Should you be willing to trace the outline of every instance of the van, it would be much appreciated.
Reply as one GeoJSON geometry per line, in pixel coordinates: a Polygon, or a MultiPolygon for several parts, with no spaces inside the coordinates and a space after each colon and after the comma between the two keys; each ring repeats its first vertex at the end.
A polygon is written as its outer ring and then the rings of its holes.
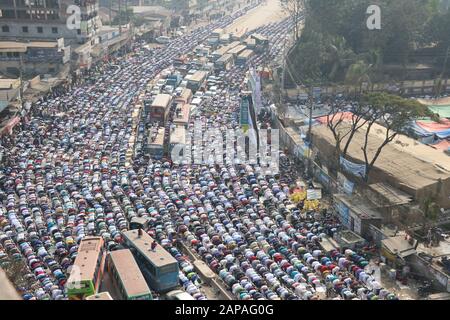
{"type": "Polygon", "coordinates": [[[175,290],[171,291],[166,294],[167,300],[173,300],[177,301],[188,300],[196,300],[189,294],[181,290],[175,290]]]}
{"type": "Polygon", "coordinates": [[[156,41],[161,44],[166,44],[170,42],[170,38],[166,36],[161,36],[157,38],[156,37],[156,41]]]}

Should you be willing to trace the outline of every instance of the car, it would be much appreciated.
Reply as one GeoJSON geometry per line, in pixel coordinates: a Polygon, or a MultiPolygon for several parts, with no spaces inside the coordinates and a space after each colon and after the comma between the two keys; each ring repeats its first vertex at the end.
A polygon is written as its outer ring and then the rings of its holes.
{"type": "Polygon", "coordinates": [[[188,293],[181,290],[175,290],[168,292],[166,295],[167,300],[173,300],[177,301],[188,300],[195,300],[195,298],[194,298],[189,294],[188,293]]]}
{"type": "Polygon", "coordinates": [[[168,94],[172,94],[174,90],[174,87],[170,85],[168,85],[164,87],[164,92],[168,94]]]}
{"type": "Polygon", "coordinates": [[[165,36],[161,36],[157,38],[156,37],[156,41],[161,44],[165,44],[169,43],[171,39],[169,37],[165,36]]]}
{"type": "Polygon", "coordinates": [[[185,88],[179,87],[177,87],[174,92],[174,93],[176,96],[180,96],[184,89],[185,88]]]}
{"type": "Polygon", "coordinates": [[[164,79],[159,79],[156,83],[156,85],[160,86],[164,86],[166,84],[166,80],[164,79]]]}

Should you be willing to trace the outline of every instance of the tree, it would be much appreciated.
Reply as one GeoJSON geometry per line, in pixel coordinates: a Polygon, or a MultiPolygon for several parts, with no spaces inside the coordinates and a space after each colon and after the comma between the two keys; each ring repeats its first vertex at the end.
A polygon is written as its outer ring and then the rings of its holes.
{"type": "Polygon", "coordinates": [[[332,105],[329,113],[327,116],[327,126],[332,133],[335,140],[336,158],[338,164],[340,156],[346,157],[349,148],[356,132],[360,130],[369,121],[365,117],[367,111],[364,105],[356,103],[349,106],[345,105],[332,105]],[[342,126],[344,121],[348,121],[350,124],[349,128],[342,126]],[[342,144],[345,139],[347,139],[343,147],[342,149],[342,144]]]}
{"type": "Polygon", "coordinates": [[[350,66],[347,70],[345,77],[345,82],[348,84],[355,85],[359,85],[363,82],[371,83],[371,78],[369,73],[372,67],[373,66],[366,63],[366,62],[362,60],[358,60],[357,62],[351,65],[350,66]]]}
{"type": "Polygon", "coordinates": [[[329,47],[330,55],[330,62],[332,63],[332,67],[329,76],[329,80],[334,80],[338,74],[338,72],[341,73],[343,68],[347,67],[355,59],[355,55],[353,51],[347,46],[346,41],[344,37],[335,37],[329,47]]]}
{"type": "Polygon", "coordinates": [[[385,93],[370,93],[363,96],[361,103],[364,105],[367,112],[365,116],[367,120],[364,142],[362,149],[365,161],[366,169],[366,174],[365,179],[368,183],[369,175],[381,153],[383,149],[395,139],[399,133],[403,131],[408,123],[417,118],[430,115],[427,107],[416,101],[402,98],[402,97],[385,93]],[[385,134],[382,143],[376,149],[371,159],[369,144],[371,130],[376,123],[383,125],[385,129],[385,134]]]}
{"type": "MultiPolygon", "coordinates": [[[[367,79],[368,74],[362,73],[362,77],[355,75],[361,71],[369,71],[366,67],[371,65],[370,70],[370,76],[381,75],[383,70],[383,64],[400,64],[406,67],[410,62],[424,60],[424,56],[414,55],[421,45],[437,45],[441,48],[439,52],[445,52],[446,48],[445,44],[450,40],[450,12],[441,13],[436,9],[438,0],[378,0],[376,4],[382,8],[382,31],[368,30],[366,23],[367,16],[366,9],[374,2],[369,0],[342,0],[338,1],[322,0],[280,0],[294,21],[296,16],[297,3],[301,2],[303,9],[301,15],[305,17],[304,28],[300,37],[297,27],[293,31],[298,34],[295,53],[300,59],[293,59],[295,74],[305,75],[302,69],[319,70],[325,74],[330,81],[344,80],[344,76],[348,73],[347,82],[359,82],[361,77],[367,79]],[[320,39],[311,37],[313,35],[320,35],[320,39]],[[306,59],[312,52],[316,52],[306,59]]],[[[435,62],[442,67],[444,58],[435,62]]],[[[395,78],[401,78],[405,73],[400,73],[395,78]]]]}
{"type": "Polygon", "coordinates": [[[307,0],[280,0],[280,3],[282,7],[289,15],[293,22],[294,41],[298,41],[300,37],[301,20],[302,21],[305,13],[306,3],[307,0]]]}

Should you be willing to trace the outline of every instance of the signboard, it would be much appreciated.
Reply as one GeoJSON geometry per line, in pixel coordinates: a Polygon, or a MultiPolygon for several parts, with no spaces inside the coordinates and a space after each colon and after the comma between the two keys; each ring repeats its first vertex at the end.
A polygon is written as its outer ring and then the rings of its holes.
{"type": "Polygon", "coordinates": [[[254,68],[250,68],[249,73],[250,74],[249,81],[252,92],[252,97],[254,108],[256,115],[258,115],[262,107],[261,88],[261,80],[259,75],[254,68]]]}
{"type": "Polygon", "coordinates": [[[339,201],[336,201],[335,203],[335,207],[339,215],[340,220],[342,224],[349,228],[350,228],[351,224],[350,219],[349,209],[346,205],[339,201]]]}
{"type": "Polygon", "coordinates": [[[299,94],[298,96],[298,100],[300,100],[304,101],[308,100],[308,96],[309,98],[308,94],[304,93],[303,94],[299,94]]]}
{"type": "Polygon", "coordinates": [[[362,234],[362,230],[361,219],[358,217],[352,217],[354,220],[354,229],[353,231],[358,234],[360,235],[362,234]]]}
{"type": "Polygon", "coordinates": [[[313,98],[315,99],[319,99],[322,92],[322,89],[319,87],[314,87],[313,90],[313,98]]]}
{"type": "Polygon", "coordinates": [[[328,186],[329,186],[330,179],[325,173],[320,170],[317,177],[318,179],[323,185],[328,186]]]}
{"type": "Polygon", "coordinates": [[[308,189],[307,192],[307,200],[318,200],[322,199],[322,190],[320,189],[308,189]]]}

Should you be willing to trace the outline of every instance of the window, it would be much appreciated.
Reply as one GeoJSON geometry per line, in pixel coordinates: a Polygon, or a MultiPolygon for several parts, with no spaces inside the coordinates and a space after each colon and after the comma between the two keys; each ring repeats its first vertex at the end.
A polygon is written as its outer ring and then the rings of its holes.
{"type": "Polygon", "coordinates": [[[37,27],[37,32],[39,33],[43,33],[43,27],[37,27]]]}
{"type": "Polygon", "coordinates": [[[77,34],[80,35],[81,35],[81,29],[77,29],[77,34]]]}
{"type": "Polygon", "coordinates": [[[58,28],[56,27],[52,27],[52,33],[58,33],[58,28]]]}
{"type": "Polygon", "coordinates": [[[29,29],[28,31],[28,26],[24,26],[23,25],[22,30],[24,33],[28,33],[29,29]]]}
{"type": "Polygon", "coordinates": [[[9,32],[9,26],[5,25],[6,26],[2,26],[2,32],[9,32]]]}

